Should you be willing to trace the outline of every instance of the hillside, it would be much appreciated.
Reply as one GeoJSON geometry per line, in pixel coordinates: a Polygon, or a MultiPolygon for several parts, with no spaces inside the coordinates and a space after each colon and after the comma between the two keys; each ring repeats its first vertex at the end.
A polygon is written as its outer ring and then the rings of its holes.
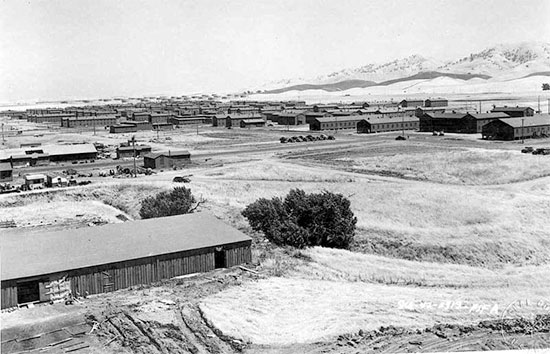
{"type": "Polygon", "coordinates": [[[307,84],[295,85],[279,89],[265,91],[265,93],[276,94],[294,90],[298,91],[313,90],[324,90],[329,92],[342,91],[347,90],[353,88],[363,88],[373,86],[377,84],[371,81],[361,80],[346,80],[340,82],[329,84],[321,84],[317,85],[313,84],[307,84]]]}
{"type": "Polygon", "coordinates": [[[515,45],[501,44],[467,56],[446,62],[424,57],[420,55],[415,55],[381,64],[369,64],[356,68],[346,69],[310,79],[285,80],[267,85],[270,89],[264,91],[264,93],[274,94],[292,91],[321,90],[329,92],[340,91],[356,88],[362,88],[376,86],[387,86],[406,81],[421,80],[431,80],[442,77],[460,80],[481,79],[485,81],[490,79],[494,82],[517,79],[533,76],[546,76],[550,69],[550,43],[520,43],[515,45]]]}

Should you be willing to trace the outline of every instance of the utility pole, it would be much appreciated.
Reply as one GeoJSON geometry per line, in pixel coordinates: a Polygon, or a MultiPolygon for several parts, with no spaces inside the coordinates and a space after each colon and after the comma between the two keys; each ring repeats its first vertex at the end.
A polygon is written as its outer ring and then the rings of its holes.
{"type": "Polygon", "coordinates": [[[4,123],[1,124],[2,138],[2,144],[6,143],[5,142],[4,131],[4,123]]]}
{"type": "Polygon", "coordinates": [[[481,106],[481,99],[479,102],[479,113],[481,114],[482,113],[481,106]]]}
{"type": "Polygon", "coordinates": [[[524,118],[521,118],[521,141],[522,145],[524,143],[523,130],[523,122],[524,118]]]}
{"type": "Polygon", "coordinates": [[[95,137],[96,133],[96,116],[93,116],[91,117],[93,121],[93,134],[95,137]]]}
{"type": "Polygon", "coordinates": [[[548,114],[550,114],[550,97],[548,100],[548,104],[547,108],[548,110],[548,114]]]}
{"type": "Polygon", "coordinates": [[[132,136],[132,140],[133,150],[133,156],[134,174],[134,178],[137,178],[136,158],[135,140],[135,136],[136,135],[132,136]]]}
{"type": "Polygon", "coordinates": [[[538,96],[538,109],[537,113],[539,113],[539,114],[543,112],[541,112],[540,101],[540,96],[538,96]]]}
{"type": "Polygon", "coordinates": [[[404,130],[405,132],[404,125],[404,115],[402,115],[402,136],[405,137],[404,130]]]}

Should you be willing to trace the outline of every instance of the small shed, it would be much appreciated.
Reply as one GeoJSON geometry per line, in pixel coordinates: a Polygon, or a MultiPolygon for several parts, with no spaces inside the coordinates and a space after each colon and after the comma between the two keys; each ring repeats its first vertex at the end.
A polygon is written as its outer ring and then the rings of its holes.
{"type": "Polygon", "coordinates": [[[166,152],[150,153],[143,156],[144,160],[144,167],[147,168],[158,169],[178,167],[183,167],[191,162],[191,154],[187,151],[170,151],[166,152]]]}
{"type": "Polygon", "coordinates": [[[13,176],[12,175],[13,171],[12,164],[9,162],[0,162],[0,182],[9,182],[13,180],[13,176]]]}
{"type": "Polygon", "coordinates": [[[69,182],[67,178],[65,176],[57,174],[50,174],[46,175],[46,186],[49,187],[64,187],[68,186],[69,182]]]}
{"type": "Polygon", "coordinates": [[[47,177],[46,175],[42,174],[28,174],[24,176],[24,183],[27,187],[31,187],[42,186],[46,183],[47,177]]]}

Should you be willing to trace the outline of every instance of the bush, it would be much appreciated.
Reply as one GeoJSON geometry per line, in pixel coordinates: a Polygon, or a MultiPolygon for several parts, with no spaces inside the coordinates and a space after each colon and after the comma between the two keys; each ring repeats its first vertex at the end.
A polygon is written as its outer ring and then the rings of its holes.
{"type": "Polygon", "coordinates": [[[267,239],[278,245],[288,245],[300,248],[311,246],[321,246],[335,248],[348,248],[353,239],[357,220],[350,208],[350,201],[340,194],[336,194],[326,191],[319,193],[306,194],[303,190],[296,189],[290,191],[283,201],[281,198],[266,199],[262,198],[247,206],[242,213],[254,230],[263,232],[267,239]]]}
{"type": "Polygon", "coordinates": [[[177,215],[191,213],[195,210],[198,205],[190,189],[183,187],[175,187],[172,191],[159,193],[155,196],[146,198],[142,201],[139,213],[142,219],[155,218],[160,217],[177,215]]]}

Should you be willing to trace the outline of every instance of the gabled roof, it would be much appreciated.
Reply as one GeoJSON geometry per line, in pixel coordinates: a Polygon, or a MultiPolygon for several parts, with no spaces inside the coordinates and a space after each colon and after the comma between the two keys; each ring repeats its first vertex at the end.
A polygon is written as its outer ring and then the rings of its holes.
{"type": "Polygon", "coordinates": [[[13,169],[11,165],[11,163],[7,162],[0,162],[0,171],[12,171],[13,169]]]}
{"type": "Polygon", "coordinates": [[[243,119],[241,122],[245,124],[253,124],[264,123],[266,122],[262,119],[243,119]]]}
{"type": "Polygon", "coordinates": [[[316,118],[314,119],[320,122],[320,123],[333,122],[355,121],[360,121],[366,119],[362,116],[361,116],[355,115],[357,116],[349,116],[329,117],[324,117],[316,118]]]}
{"type": "Polygon", "coordinates": [[[460,119],[464,118],[467,114],[468,113],[445,113],[432,112],[428,113],[425,113],[424,116],[427,116],[433,119],[460,119]]]}
{"type": "Polygon", "coordinates": [[[248,241],[251,239],[238,230],[226,224],[215,217],[206,213],[190,214],[89,227],[37,233],[16,231],[4,232],[0,235],[1,280],[15,279],[58,272],[154,256],[248,241]]]}
{"type": "Polygon", "coordinates": [[[415,116],[393,117],[393,118],[385,116],[369,116],[362,118],[372,124],[384,124],[388,123],[415,122],[419,122],[419,118],[415,116]]]}
{"type": "Polygon", "coordinates": [[[155,159],[162,156],[167,157],[189,157],[191,154],[187,151],[181,150],[183,151],[174,151],[162,152],[150,153],[143,156],[145,157],[155,159]]]}
{"type": "Polygon", "coordinates": [[[528,117],[519,117],[500,119],[498,120],[514,128],[521,128],[523,124],[523,127],[546,126],[550,126],[550,115],[546,114],[537,115],[528,117]],[[522,122],[523,119],[523,123],[522,122]]]}
{"type": "Polygon", "coordinates": [[[492,110],[492,112],[523,112],[529,109],[532,110],[534,109],[530,107],[508,107],[504,106],[506,107],[494,107],[492,110]]]}
{"type": "Polygon", "coordinates": [[[495,112],[491,113],[468,113],[468,116],[472,117],[476,119],[502,119],[511,117],[508,114],[500,112],[497,113],[495,112]]]}

